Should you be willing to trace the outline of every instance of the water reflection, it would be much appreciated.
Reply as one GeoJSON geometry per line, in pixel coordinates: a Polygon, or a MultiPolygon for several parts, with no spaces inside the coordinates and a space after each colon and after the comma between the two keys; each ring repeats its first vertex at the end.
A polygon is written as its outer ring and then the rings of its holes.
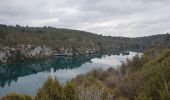
{"type": "Polygon", "coordinates": [[[10,92],[22,93],[24,94],[35,95],[38,88],[42,86],[43,83],[47,78],[50,75],[57,78],[61,83],[64,83],[69,80],[75,77],[79,74],[85,73],[95,68],[101,68],[106,69],[110,67],[115,67],[120,64],[120,62],[125,60],[127,57],[131,58],[136,54],[138,53],[132,52],[130,52],[129,55],[122,55],[122,53],[116,53],[117,55],[109,54],[111,55],[101,54],[88,55],[73,57],[55,57],[50,59],[34,61],[16,62],[18,63],[0,65],[0,96],[4,95],[10,92]]]}
{"type": "Polygon", "coordinates": [[[3,87],[4,87],[7,83],[9,86],[12,81],[17,81],[18,77],[24,76],[32,74],[35,74],[39,72],[50,72],[52,67],[54,71],[55,72],[60,69],[71,69],[80,67],[83,63],[90,62],[92,58],[97,57],[97,58],[101,58],[102,56],[102,54],[94,54],[92,55],[86,55],[74,57],[54,57],[53,59],[43,60],[34,61],[32,60],[23,62],[19,62],[12,64],[5,64],[0,66],[0,86],[3,87]]]}

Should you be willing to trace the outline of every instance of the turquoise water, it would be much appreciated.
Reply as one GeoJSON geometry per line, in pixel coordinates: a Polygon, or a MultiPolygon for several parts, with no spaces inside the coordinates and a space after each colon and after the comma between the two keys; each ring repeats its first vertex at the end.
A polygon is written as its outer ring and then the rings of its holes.
{"type": "Polygon", "coordinates": [[[86,73],[96,68],[101,68],[105,70],[111,67],[117,68],[121,63],[121,61],[125,61],[127,57],[128,58],[131,58],[138,53],[134,52],[130,52],[130,54],[128,55],[124,55],[120,54],[116,55],[104,55],[100,54],[90,55],[75,57],[54,57],[50,59],[40,60],[33,60],[21,62],[17,62],[12,64],[6,64],[0,65],[0,96],[6,95],[7,94],[13,92],[24,94],[28,94],[34,96],[36,93],[39,87],[41,87],[45,80],[50,76],[56,77],[60,82],[62,84],[75,77],[80,74],[86,73]]]}

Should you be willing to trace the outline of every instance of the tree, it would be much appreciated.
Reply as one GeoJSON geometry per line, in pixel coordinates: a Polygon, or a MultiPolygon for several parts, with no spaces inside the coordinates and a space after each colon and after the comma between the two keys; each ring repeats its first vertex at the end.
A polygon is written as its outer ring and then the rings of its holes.
{"type": "Polygon", "coordinates": [[[64,95],[66,100],[77,100],[78,98],[76,91],[76,87],[75,83],[71,82],[68,82],[64,88],[64,95]]]}
{"type": "Polygon", "coordinates": [[[43,100],[41,99],[46,100],[62,100],[63,96],[62,92],[62,88],[56,78],[54,79],[51,77],[50,76],[44,84],[43,84],[42,88],[40,88],[35,98],[35,100],[43,100]]]}
{"type": "Polygon", "coordinates": [[[9,32],[2,27],[0,27],[0,37],[1,39],[5,39],[5,37],[7,34],[9,32]]]}
{"type": "Polygon", "coordinates": [[[16,24],[16,27],[20,27],[20,25],[16,24]]]}

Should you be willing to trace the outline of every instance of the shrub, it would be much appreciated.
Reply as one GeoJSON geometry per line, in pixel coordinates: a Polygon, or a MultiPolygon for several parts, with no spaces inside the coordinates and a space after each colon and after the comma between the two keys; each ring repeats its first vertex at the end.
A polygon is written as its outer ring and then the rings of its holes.
{"type": "Polygon", "coordinates": [[[2,97],[2,99],[0,100],[32,100],[32,97],[27,95],[23,95],[14,93],[10,93],[10,94],[5,95],[7,96],[2,97]]]}
{"type": "Polygon", "coordinates": [[[68,82],[64,88],[64,96],[66,100],[78,100],[78,97],[76,91],[76,84],[73,82],[68,82]]]}
{"type": "Polygon", "coordinates": [[[62,88],[57,80],[58,79],[54,79],[51,77],[49,77],[47,81],[46,81],[42,87],[43,88],[40,88],[35,98],[35,100],[62,100],[63,96],[62,92],[62,88]]]}

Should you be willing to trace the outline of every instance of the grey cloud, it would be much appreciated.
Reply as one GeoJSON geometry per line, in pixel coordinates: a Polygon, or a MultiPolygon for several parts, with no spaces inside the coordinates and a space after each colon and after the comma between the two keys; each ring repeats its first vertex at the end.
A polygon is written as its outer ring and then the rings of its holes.
{"type": "Polygon", "coordinates": [[[5,24],[13,24],[13,25],[17,24],[26,25],[39,26],[50,25],[56,27],[72,28],[82,30],[88,31],[96,33],[105,35],[122,36],[140,36],[153,34],[158,33],[164,33],[170,31],[168,27],[170,23],[169,17],[170,19],[169,8],[170,0],[11,0],[0,0],[0,23],[5,24]]]}

